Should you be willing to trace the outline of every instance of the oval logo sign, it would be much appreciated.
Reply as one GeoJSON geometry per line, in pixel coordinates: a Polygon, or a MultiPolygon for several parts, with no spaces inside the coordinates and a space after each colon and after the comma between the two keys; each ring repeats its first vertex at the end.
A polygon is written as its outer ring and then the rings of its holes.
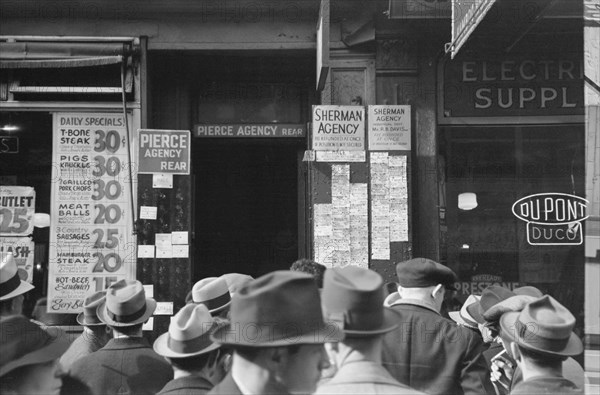
{"type": "Polygon", "coordinates": [[[524,197],[515,202],[512,207],[513,214],[520,219],[527,222],[552,225],[565,224],[582,221],[588,218],[586,211],[588,200],[575,195],[560,193],[542,193],[524,197]]]}

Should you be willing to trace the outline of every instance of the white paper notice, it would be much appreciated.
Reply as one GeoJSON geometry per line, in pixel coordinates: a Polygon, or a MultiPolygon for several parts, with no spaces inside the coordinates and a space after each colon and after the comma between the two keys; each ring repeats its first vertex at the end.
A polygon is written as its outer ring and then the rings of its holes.
{"type": "Polygon", "coordinates": [[[143,324],[142,329],[144,331],[152,331],[153,329],[153,317],[150,317],[147,322],[143,324]]]}
{"type": "Polygon", "coordinates": [[[172,243],[172,234],[170,233],[156,233],[155,236],[155,242],[156,246],[170,246],[172,243]]]}
{"type": "Polygon", "coordinates": [[[161,188],[172,189],[173,187],[173,174],[167,173],[157,173],[153,174],[153,188],[161,188]]]}
{"type": "Polygon", "coordinates": [[[172,257],[175,258],[188,258],[189,256],[189,245],[173,245],[172,248],[172,257]]]}
{"type": "Polygon", "coordinates": [[[145,292],[145,296],[148,298],[153,298],[154,296],[154,285],[152,284],[148,284],[150,285],[143,285],[144,290],[145,292]]]}
{"type": "Polygon", "coordinates": [[[153,315],[173,315],[173,302],[157,302],[157,305],[153,315]]]}
{"type": "Polygon", "coordinates": [[[366,151],[316,151],[316,161],[319,162],[366,162],[366,151]]]}
{"type": "Polygon", "coordinates": [[[138,245],[138,249],[137,256],[139,258],[154,258],[155,256],[155,246],[153,245],[138,245]]]}
{"type": "Polygon", "coordinates": [[[186,231],[173,231],[171,235],[171,243],[174,245],[187,245],[188,243],[188,232],[186,231]]]}
{"type": "Polygon", "coordinates": [[[157,207],[149,206],[141,206],[140,209],[140,219],[156,220],[157,216],[157,207]]]}
{"type": "Polygon", "coordinates": [[[389,176],[388,153],[373,152],[370,157],[371,187],[371,259],[390,260],[390,226],[389,187],[389,176]]]}
{"type": "Polygon", "coordinates": [[[172,258],[173,256],[173,246],[170,244],[167,245],[165,244],[161,245],[157,245],[156,248],[156,258],[172,258]]]}

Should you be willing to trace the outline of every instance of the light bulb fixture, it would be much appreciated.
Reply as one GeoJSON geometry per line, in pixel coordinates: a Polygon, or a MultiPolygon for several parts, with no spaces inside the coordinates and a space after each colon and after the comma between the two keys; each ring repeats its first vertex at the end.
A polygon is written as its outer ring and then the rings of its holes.
{"type": "Polygon", "coordinates": [[[474,193],[470,192],[466,192],[458,195],[458,208],[466,211],[471,210],[477,207],[478,206],[477,199],[477,195],[474,193]]]}
{"type": "Polygon", "coordinates": [[[14,124],[6,124],[1,127],[0,128],[1,131],[10,132],[15,132],[20,130],[20,127],[14,124]]]}
{"type": "Polygon", "coordinates": [[[49,227],[50,225],[50,215],[45,213],[35,213],[33,218],[33,222],[34,226],[38,228],[42,228],[49,227]]]}

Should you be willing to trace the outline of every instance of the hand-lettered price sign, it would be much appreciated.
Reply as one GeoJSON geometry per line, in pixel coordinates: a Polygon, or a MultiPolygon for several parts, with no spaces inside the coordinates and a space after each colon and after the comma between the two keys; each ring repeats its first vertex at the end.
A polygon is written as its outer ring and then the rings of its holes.
{"type": "Polygon", "coordinates": [[[33,218],[35,210],[35,192],[32,187],[18,186],[0,186],[0,235],[7,236],[22,236],[31,234],[33,230],[33,218]]]}
{"type": "Polygon", "coordinates": [[[123,114],[81,113],[57,113],[54,117],[53,156],[54,154],[50,252],[50,271],[48,289],[48,311],[53,312],[75,313],[81,311],[82,303],[87,295],[106,288],[120,279],[133,277],[135,261],[135,242],[132,238],[131,204],[127,138],[123,114]]]}

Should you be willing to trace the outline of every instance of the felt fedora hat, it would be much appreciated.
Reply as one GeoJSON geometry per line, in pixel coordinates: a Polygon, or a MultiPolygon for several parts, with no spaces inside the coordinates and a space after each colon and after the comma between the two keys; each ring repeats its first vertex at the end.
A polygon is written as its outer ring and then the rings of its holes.
{"type": "Polygon", "coordinates": [[[227,308],[231,305],[231,296],[226,281],[219,277],[210,277],[201,280],[195,283],[192,289],[192,302],[196,304],[202,304],[206,306],[211,313],[217,313],[227,308]]]}
{"type": "Polygon", "coordinates": [[[0,377],[20,367],[48,362],[59,358],[67,350],[70,345],[68,337],[60,328],[53,327],[51,332],[21,315],[4,316],[0,320],[0,377]]]}
{"type": "Polygon", "coordinates": [[[233,295],[242,287],[246,284],[254,279],[252,276],[246,274],[238,273],[229,273],[221,275],[221,278],[225,280],[227,284],[230,294],[233,295]]]}
{"type": "Polygon", "coordinates": [[[540,298],[544,295],[542,291],[537,288],[533,286],[521,286],[523,287],[518,287],[513,289],[514,294],[519,295],[525,295],[530,296],[536,298],[540,298]]]}
{"type": "Polygon", "coordinates": [[[478,303],[474,303],[467,307],[467,311],[476,322],[483,325],[486,321],[483,315],[486,311],[498,303],[515,295],[514,293],[507,288],[495,285],[491,285],[483,290],[481,297],[478,303]]]}
{"type": "Polygon", "coordinates": [[[205,305],[201,304],[188,304],[181,309],[171,320],[168,331],[157,338],[153,346],[155,352],[162,356],[170,358],[183,358],[205,354],[220,347],[220,344],[213,342],[210,338],[210,333],[218,326],[205,305]]]}
{"type": "Polygon", "coordinates": [[[0,255],[0,301],[7,300],[32,290],[34,286],[27,282],[20,279],[16,262],[12,253],[8,252],[2,252],[0,255]]]}
{"type": "Polygon", "coordinates": [[[526,305],[538,299],[539,298],[527,295],[521,295],[519,294],[508,298],[502,301],[491,307],[491,308],[484,312],[483,317],[487,322],[498,322],[502,315],[508,312],[519,312],[523,310],[526,305]]]}
{"type": "Polygon", "coordinates": [[[347,337],[364,337],[380,335],[393,330],[398,327],[401,318],[397,312],[383,305],[384,301],[383,279],[379,274],[371,270],[354,266],[348,266],[343,268],[333,268],[326,271],[324,275],[324,282],[321,295],[323,308],[326,318],[332,321],[339,321],[343,325],[343,330],[347,337]]]}
{"type": "Polygon", "coordinates": [[[130,326],[143,323],[152,315],[156,308],[156,302],[154,299],[145,297],[145,292],[141,282],[134,280],[120,280],[107,289],[106,300],[97,306],[97,315],[99,319],[107,325],[119,327],[130,326]]]}
{"type": "Polygon", "coordinates": [[[415,258],[413,259],[401,262],[396,265],[396,271],[399,285],[406,288],[421,288],[433,286],[441,283],[446,288],[452,290],[456,290],[454,283],[458,281],[456,274],[448,267],[426,258],[415,258]]]}
{"type": "Polygon", "coordinates": [[[230,315],[230,324],[219,328],[211,335],[212,339],[224,345],[246,347],[264,347],[287,346],[298,344],[319,344],[338,341],[344,338],[343,330],[333,323],[326,323],[323,318],[319,292],[313,277],[304,273],[283,270],[269,273],[249,282],[236,293],[232,301],[230,315]]]}
{"type": "Polygon", "coordinates": [[[563,306],[548,294],[528,304],[519,312],[509,312],[502,315],[500,319],[501,336],[506,338],[529,350],[548,355],[564,357],[578,355],[584,350],[581,340],[572,332],[576,321],[574,316],[563,306]]]}
{"type": "Polygon", "coordinates": [[[480,296],[476,295],[470,295],[464,303],[459,311],[453,311],[448,313],[450,318],[457,323],[464,326],[474,329],[478,329],[478,324],[468,311],[468,307],[479,302],[480,296]]]}
{"type": "Polygon", "coordinates": [[[105,301],[106,297],[106,291],[100,291],[88,296],[84,301],[83,311],[77,315],[76,319],[79,324],[83,326],[89,326],[106,325],[101,321],[100,321],[97,315],[97,307],[105,301]]]}

